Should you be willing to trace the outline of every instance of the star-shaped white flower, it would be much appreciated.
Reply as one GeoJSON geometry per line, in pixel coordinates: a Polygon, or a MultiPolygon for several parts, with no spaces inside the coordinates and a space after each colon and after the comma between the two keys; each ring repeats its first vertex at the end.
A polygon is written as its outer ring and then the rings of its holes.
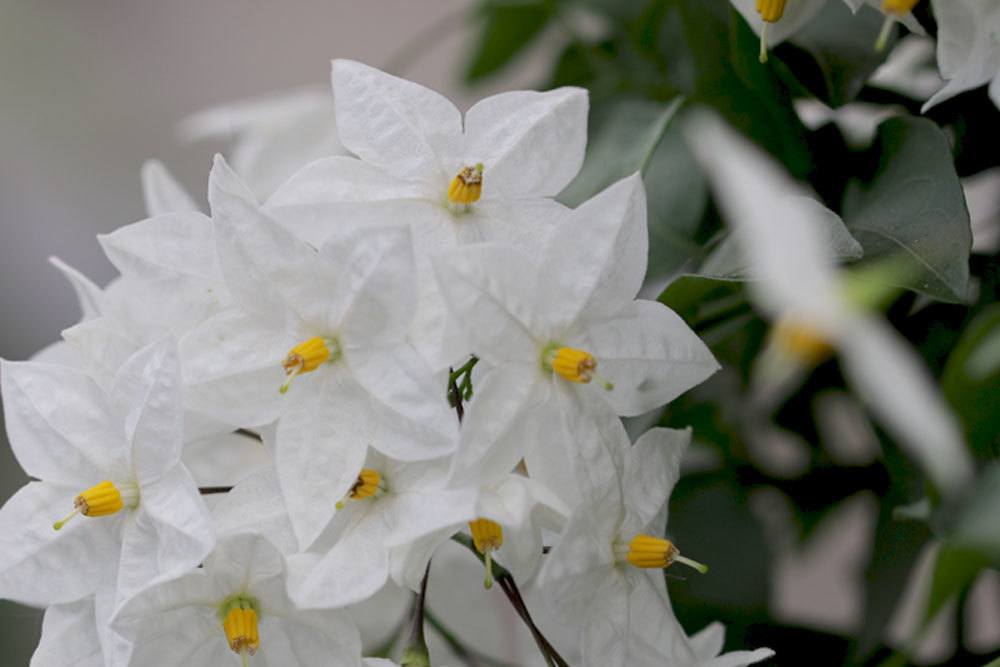
{"type": "Polygon", "coordinates": [[[960,491],[972,476],[972,466],[960,430],[921,360],[885,322],[849,301],[830,256],[823,221],[815,218],[808,208],[787,205],[800,190],[775,163],[719,121],[705,116],[696,123],[691,144],[707,170],[723,211],[759,280],[748,283],[750,294],[765,313],[776,320],[770,352],[764,360],[786,361],[808,368],[836,350],[849,381],[888,430],[946,494],[960,491]]]}
{"type": "Polygon", "coordinates": [[[532,248],[565,213],[565,208],[553,200],[580,170],[586,144],[588,103],[586,90],[566,87],[547,92],[516,91],[485,98],[463,114],[447,99],[424,87],[350,60],[335,60],[332,75],[338,130],[342,143],[361,159],[332,158],[315,162],[302,170],[268,200],[267,208],[304,239],[319,245],[346,224],[365,227],[393,220],[410,222],[417,258],[420,303],[414,328],[415,342],[431,363],[440,368],[462,357],[464,352],[443,312],[429,272],[429,255],[455,245],[483,241],[505,241],[532,248]]]}
{"type": "Polygon", "coordinates": [[[938,27],[937,42],[937,62],[941,76],[948,82],[922,107],[924,111],[961,93],[989,83],[989,94],[995,105],[1000,106],[1000,5],[990,0],[931,0],[938,27]]]}
{"type": "Polygon", "coordinates": [[[287,598],[285,561],[280,551],[263,536],[245,533],[221,538],[216,550],[206,559],[204,566],[176,578],[148,587],[125,604],[118,618],[117,627],[136,644],[129,665],[144,667],[149,665],[185,667],[192,665],[253,665],[263,667],[359,667],[361,663],[360,638],[346,613],[330,610],[302,611],[287,598]]]}
{"type": "Polygon", "coordinates": [[[580,478],[585,491],[583,502],[576,508],[554,549],[547,555],[538,582],[565,617],[574,619],[579,626],[583,667],[660,667],[666,664],[682,667],[733,667],[751,664],[774,655],[768,648],[716,657],[722,646],[709,642],[714,652],[709,655],[700,641],[689,640],[672,612],[661,570],[678,562],[704,569],[700,564],[681,556],[673,542],[660,536],[667,521],[667,500],[679,476],[680,460],[690,441],[690,432],[658,428],[646,432],[631,448],[621,422],[612,417],[600,424],[602,448],[581,467],[601,469],[580,478]],[[602,474],[608,467],[616,472],[609,479],[602,474]]]}
{"type": "Polygon", "coordinates": [[[706,379],[719,368],[708,349],[677,315],[660,303],[634,299],[645,275],[647,252],[646,203],[641,179],[636,175],[618,182],[576,209],[554,232],[537,260],[502,244],[479,244],[439,256],[434,264],[440,288],[454,319],[465,326],[476,353],[495,368],[478,384],[465,421],[453,469],[454,479],[469,482],[509,471],[524,457],[531,476],[543,481],[572,506],[578,497],[572,461],[585,453],[589,443],[567,440],[563,422],[580,419],[589,410],[635,416],[659,407],[706,379]]]}
{"type": "Polygon", "coordinates": [[[413,314],[412,249],[407,226],[395,226],[364,230],[327,244],[318,252],[262,214],[249,193],[220,157],[212,172],[210,193],[217,244],[227,287],[239,305],[209,320],[180,340],[189,404],[226,422],[251,428],[279,419],[275,459],[287,506],[303,548],[308,547],[333,516],[335,504],[352,485],[369,446],[398,459],[426,459],[451,453],[456,445],[457,426],[444,391],[405,337],[413,314]]]}
{"type": "Polygon", "coordinates": [[[31,658],[30,667],[49,667],[57,665],[72,665],[80,667],[106,667],[105,657],[99,637],[101,631],[96,618],[94,597],[88,597],[78,601],[50,606],[46,611],[43,619],[40,640],[31,658]]]}
{"type": "Polygon", "coordinates": [[[325,531],[307,552],[289,558],[291,572],[289,588],[293,600],[307,608],[339,607],[366,599],[383,587],[391,574],[397,583],[413,588],[418,585],[427,563],[437,545],[448,539],[454,527],[475,518],[476,489],[470,487],[450,488],[446,485],[448,462],[443,459],[420,462],[405,462],[392,459],[371,450],[362,468],[355,470],[355,482],[338,504],[339,510],[325,531]]]}
{"type": "Polygon", "coordinates": [[[154,578],[196,566],[215,543],[210,520],[195,483],[180,461],[182,441],[180,378],[173,343],[165,340],[139,351],[123,365],[107,393],[77,369],[30,362],[3,362],[2,375],[5,418],[11,448],[25,472],[35,479],[8,500],[0,512],[0,596],[35,605],[67,603],[90,595],[106,584],[115,587],[116,605],[154,578]]]}

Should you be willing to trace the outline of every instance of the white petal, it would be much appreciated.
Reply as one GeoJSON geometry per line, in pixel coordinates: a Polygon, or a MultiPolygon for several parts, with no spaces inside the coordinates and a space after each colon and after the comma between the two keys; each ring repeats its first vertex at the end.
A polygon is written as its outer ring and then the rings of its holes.
{"type": "Polygon", "coordinates": [[[291,310],[312,326],[321,329],[337,325],[327,319],[330,286],[337,277],[333,268],[320,259],[315,249],[293,235],[263,213],[256,202],[222,158],[217,156],[211,174],[209,190],[217,249],[223,274],[233,296],[246,310],[274,319],[291,310]]]}
{"type": "Polygon", "coordinates": [[[375,348],[345,350],[345,360],[356,380],[371,397],[379,427],[371,446],[392,457],[404,460],[426,460],[454,452],[458,434],[457,421],[446,399],[446,386],[435,382],[430,370],[411,346],[404,344],[375,348]]]}
{"type": "Polygon", "coordinates": [[[0,597],[35,606],[72,602],[93,593],[117,564],[117,532],[119,521],[114,517],[77,517],[70,521],[58,532],[53,529],[53,521],[60,519],[72,510],[75,495],[85,489],[58,486],[41,482],[30,482],[7,500],[0,511],[0,597]]]}
{"type": "Polygon", "coordinates": [[[614,384],[612,391],[605,390],[598,380],[583,389],[597,392],[612,405],[619,415],[639,415],[669,402],[689,389],[701,383],[720,368],[707,347],[677,314],[659,302],[636,300],[613,318],[590,324],[578,337],[571,336],[566,343],[587,350],[597,359],[597,373],[614,384]]]}
{"type": "Polygon", "coordinates": [[[521,458],[539,443],[539,429],[534,425],[544,424],[546,419],[558,423],[557,414],[544,414],[549,389],[534,368],[519,364],[509,364],[494,369],[475,385],[475,396],[468,405],[461,431],[461,441],[452,461],[450,477],[457,484],[493,483],[505,478],[521,458]]]}
{"type": "Polygon", "coordinates": [[[143,192],[147,213],[151,217],[171,213],[179,213],[199,210],[198,206],[187,192],[172,175],[163,163],[158,160],[148,160],[142,166],[141,175],[143,192]]]}
{"type": "MultiPolygon", "coordinates": [[[[265,468],[271,466],[273,462],[269,453],[260,441],[241,433],[224,433],[195,438],[186,437],[182,460],[199,486],[233,486],[265,468]]],[[[189,411],[185,415],[185,426],[189,425],[191,416],[197,414],[189,411]]]]}
{"type": "Polygon", "coordinates": [[[458,222],[458,240],[462,243],[470,242],[467,237],[471,231],[479,241],[508,243],[520,249],[530,257],[541,261],[548,239],[572,213],[571,209],[552,199],[537,198],[533,199],[499,200],[482,200],[475,205],[474,211],[458,222]]]}
{"type": "MultiPolygon", "coordinates": [[[[236,308],[217,315],[183,337],[179,343],[186,393],[185,399],[192,408],[235,426],[253,427],[272,422],[280,415],[285,404],[278,390],[286,378],[281,363],[290,349],[300,341],[288,336],[282,322],[275,322],[273,327],[265,327],[257,318],[248,316],[236,308]]],[[[294,382],[286,397],[290,399],[313,378],[303,377],[294,382]]]]}
{"type": "Polygon", "coordinates": [[[922,361],[907,344],[885,325],[873,319],[859,321],[847,332],[840,346],[841,359],[852,383],[900,446],[919,462],[926,473],[945,494],[961,493],[973,477],[972,463],[956,421],[937,389],[922,361]]]}
{"type": "Polygon", "coordinates": [[[627,525],[622,528],[623,534],[646,532],[650,530],[662,531],[667,519],[665,507],[680,474],[680,462],[690,443],[691,429],[682,430],[663,428],[653,428],[642,435],[627,452],[623,478],[624,500],[627,516],[627,525]],[[663,522],[653,526],[654,519],[663,522]]]}
{"type": "Polygon", "coordinates": [[[360,230],[323,247],[322,257],[337,267],[339,274],[336,278],[337,291],[341,301],[336,316],[329,316],[339,322],[341,339],[345,347],[370,347],[401,342],[404,338],[414,316],[416,296],[413,250],[409,228],[405,224],[360,230]]]}
{"type": "Polygon", "coordinates": [[[282,553],[289,554],[299,551],[299,544],[292,528],[278,480],[277,473],[273,466],[258,471],[240,482],[213,506],[212,515],[216,532],[220,539],[228,535],[247,532],[265,535],[282,553]]]}
{"type": "Polygon", "coordinates": [[[80,272],[57,257],[51,256],[48,261],[61,272],[73,288],[78,300],[81,310],[82,320],[84,321],[100,316],[104,308],[105,297],[100,287],[80,272]]]}
{"type": "Polygon", "coordinates": [[[545,92],[513,91],[485,98],[469,109],[465,116],[465,138],[462,157],[470,164],[484,163],[484,198],[556,197],[578,173],[583,160],[587,138],[588,95],[585,89],[565,87],[545,92]]]}
{"type": "MultiPolygon", "coordinates": [[[[129,666],[134,667],[190,667],[194,665],[238,665],[238,659],[228,646],[224,632],[219,623],[215,606],[200,606],[187,605],[164,608],[158,612],[152,612],[132,622],[125,631],[136,643],[129,666]]],[[[160,587],[156,587],[153,591],[160,592],[160,587]]]]}
{"type": "Polygon", "coordinates": [[[181,465],[177,465],[155,483],[143,487],[140,509],[151,517],[155,523],[158,543],[155,561],[161,574],[176,574],[194,567],[204,560],[215,544],[215,534],[210,515],[197,487],[187,470],[181,465]]]}
{"type": "Polygon", "coordinates": [[[303,549],[308,548],[326,527],[336,512],[335,506],[348,493],[364,463],[368,444],[373,440],[377,424],[368,398],[361,388],[339,372],[318,385],[317,390],[295,399],[278,425],[275,457],[277,472],[293,528],[303,549]]]}
{"type": "Polygon", "coordinates": [[[610,315],[628,304],[638,292],[646,273],[648,246],[645,191],[641,176],[634,174],[610,186],[575,209],[550,236],[544,259],[541,288],[547,291],[557,321],[565,325],[572,323],[583,313],[594,318],[610,315]]]}
{"type": "Polygon", "coordinates": [[[538,268],[526,257],[511,247],[497,244],[484,244],[465,248],[435,258],[434,265],[438,285],[450,312],[467,331],[476,354],[496,364],[509,360],[526,361],[540,359],[541,344],[535,337],[539,331],[547,329],[547,319],[540,310],[538,290],[538,268]]]}
{"type": "Polygon", "coordinates": [[[211,220],[199,212],[165,214],[121,227],[110,234],[99,235],[98,239],[105,253],[114,266],[124,275],[148,281],[185,279],[209,287],[222,280],[216,256],[214,236],[211,220]]]}
{"type": "Polygon", "coordinates": [[[442,179],[444,187],[454,174],[443,174],[440,165],[442,155],[453,153],[462,132],[462,118],[457,108],[441,95],[419,85],[393,76],[354,61],[335,60],[331,71],[339,136],[344,146],[364,160],[402,178],[442,179]]]}
{"type": "Polygon", "coordinates": [[[253,660],[260,660],[267,667],[312,667],[320,664],[331,667],[359,667],[361,658],[361,645],[357,630],[344,612],[325,610],[299,613],[293,616],[283,617],[263,615],[260,624],[261,641],[259,650],[253,660]]]}
{"type": "Polygon", "coordinates": [[[695,666],[700,664],[671,608],[660,571],[626,567],[624,572],[628,588],[628,611],[626,615],[625,634],[626,665],[640,667],[659,667],[665,664],[688,665],[695,666]]]}
{"type": "Polygon", "coordinates": [[[144,348],[127,359],[114,379],[110,396],[114,406],[124,420],[124,432],[133,470],[141,484],[155,481],[170,468],[179,463],[183,444],[183,423],[181,378],[175,343],[170,339],[164,339],[144,348]]]}
{"type": "Polygon", "coordinates": [[[80,371],[68,367],[28,362],[3,362],[1,367],[4,414],[8,438],[13,452],[22,468],[31,477],[78,486],[85,483],[79,492],[105,478],[115,458],[125,456],[122,436],[113,428],[116,422],[103,391],[80,371]]]}
{"type": "Polygon", "coordinates": [[[461,526],[476,517],[476,493],[473,487],[446,489],[439,486],[435,488],[404,491],[397,493],[385,518],[390,527],[390,531],[385,538],[385,543],[392,547],[402,546],[449,526],[461,526]]]}
{"type": "MultiPolygon", "coordinates": [[[[772,47],[778,45],[807,24],[822,10],[827,0],[797,0],[786,5],[785,10],[781,19],[768,27],[768,45],[772,47]]],[[[743,16],[755,33],[760,34],[763,26],[763,22],[756,9],[755,0],[731,0],[732,4],[743,16]]]]}
{"type": "MultiPolygon", "coordinates": [[[[221,581],[232,590],[248,589],[252,591],[257,587],[268,588],[273,581],[283,579],[286,573],[286,561],[279,549],[265,535],[250,533],[242,533],[221,537],[217,546],[205,563],[205,569],[214,577],[221,581]]],[[[282,590],[281,599],[269,600],[273,604],[282,604],[287,601],[282,590]]]]}
{"type": "Polygon", "coordinates": [[[32,656],[30,667],[105,667],[104,655],[98,637],[93,598],[86,598],[72,603],[52,606],[47,609],[43,620],[40,641],[32,656]]]}

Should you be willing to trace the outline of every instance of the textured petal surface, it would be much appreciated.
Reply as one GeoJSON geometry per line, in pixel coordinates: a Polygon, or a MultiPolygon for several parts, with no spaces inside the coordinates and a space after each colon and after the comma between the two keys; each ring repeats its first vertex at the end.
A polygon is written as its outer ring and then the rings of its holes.
{"type": "Polygon", "coordinates": [[[565,87],[545,92],[523,91],[508,92],[483,99],[470,108],[465,116],[465,139],[461,157],[464,163],[452,165],[456,171],[466,164],[485,163],[484,198],[553,197],[560,193],[577,174],[582,164],[587,138],[588,97],[585,89],[565,87]]]}
{"type": "Polygon", "coordinates": [[[644,532],[659,535],[666,524],[667,516],[663,512],[674,486],[679,478],[681,460],[691,441],[691,429],[680,430],[664,428],[653,428],[642,435],[628,451],[625,458],[625,467],[623,477],[623,493],[626,515],[622,530],[623,535],[644,532]],[[658,523],[654,525],[654,518],[658,523]]]}
{"type": "Polygon", "coordinates": [[[298,541],[293,531],[279,483],[276,469],[272,466],[258,471],[241,481],[212,508],[212,515],[216,533],[220,537],[241,533],[255,533],[264,535],[284,554],[296,553],[299,549],[298,541]]]}
{"type": "Polygon", "coordinates": [[[40,640],[31,659],[30,667],[105,667],[104,655],[98,637],[93,598],[86,598],[76,602],[48,607],[43,620],[40,640]]]}
{"type": "Polygon", "coordinates": [[[213,230],[211,220],[199,212],[167,213],[122,227],[109,234],[97,236],[107,257],[122,274],[143,280],[174,280],[183,279],[202,284],[207,288],[222,280],[216,256],[213,230]]]}

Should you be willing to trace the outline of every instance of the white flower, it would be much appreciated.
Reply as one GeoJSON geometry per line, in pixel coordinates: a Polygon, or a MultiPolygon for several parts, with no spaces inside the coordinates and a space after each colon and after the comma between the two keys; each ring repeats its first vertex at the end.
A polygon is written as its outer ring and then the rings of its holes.
{"type": "Polygon", "coordinates": [[[802,206],[788,206],[787,195],[800,191],[774,163],[720,122],[705,117],[697,124],[692,145],[712,180],[723,211],[760,279],[747,285],[761,309],[778,322],[773,331],[772,351],[800,366],[810,366],[823,359],[836,347],[846,375],[888,430],[946,494],[959,491],[972,475],[971,464],[959,428],[918,356],[880,319],[861,310],[847,300],[825,244],[823,221],[802,206]]]}
{"type": "Polygon", "coordinates": [[[75,368],[27,362],[4,362],[2,382],[6,425],[12,450],[26,473],[37,480],[23,487],[0,509],[0,596],[34,605],[66,603],[90,595],[103,585],[115,585],[117,604],[153,578],[197,565],[215,542],[208,514],[192,479],[180,461],[182,439],[180,378],[172,342],[164,341],[141,350],[122,366],[108,394],[75,368]]]}
{"type": "Polygon", "coordinates": [[[454,462],[453,476],[470,481],[509,471],[523,456],[531,476],[543,481],[572,506],[578,496],[572,461],[587,452],[587,431],[582,442],[567,440],[563,423],[581,419],[584,412],[612,412],[619,415],[638,415],[665,404],[712,374],[718,367],[709,350],[675,313],[660,303],[634,299],[644,279],[647,257],[646,203],[641,179],[634,175],[615,184],[579,207],[555,231],[537,261],[504,244],[469,246],[437,258],[435,265],[439,286],[453,316],[467,328],[475,353],[495,367],[476,388],[462,431],[462,441],[454,462]]]}
{"type": "Polygon", "coordinates": [[[963,92],[988,84],[990,98],[1000,108],[1000,5],[990,0],[932,0],[932,5],[938,25],[937,46],[937,61],[941,76],[948,82],[922,107],[924,111],[963,92]]]}
{"type": "Polygon", "coordinates": [[[405,337],[413,312],[412,250],[406,226],[369,229],[327,244],[318,252],[265,217],[236,177],[219,157],[212,173],[210,192],[220,259],[229,290],[240,306],[212,318],[180,340],[189,404],[222,420],[249,428],[279,419],[275,459],[287,506],[302,547],[308,547],[333,516],[335,503],[349,490],[370,446],[399,459],[426,459],[452,452],[457,438],[457,426],[444,392],[405,337]]]}
{"type": "Polygon", "coordinates": [[[452,489],[445,486],[448,461],[402,462],[371,451],[363,466],[354,470],[354,483],[346,493],[332,522],[308,551],[290,558],[290,594],[297,603],[306,608],[342,606],[366,599],[384,586],[391,573],[396,582],[413,588],[418,584],[434,548],[450,536],[453,527],[475,518],[475,488],[452,489]]]}
{"type": "Polygon", "coordinates": [[[262,667],[360,667],[360,641],[356,629],[343,611],[301,611],[287,598],[285,561],[280,551],[262,535],[238,534],[221,539],[216,549],[205,561],[204,566],[174,579],[150,586],[126,603],[118,618],[120,631],[136,643],[129,665],[141,667],[186,667],[190,665],[254,665],[262,667]]]}
{"type": "Polygon", "coordinates": [[[417,256],[420,304],[414,329],[415,342],[431,363],[440,368],[460,358],[463,351],[442,311],[427,264],[430,254],[463,243],[495,240],[533,246],[566,212],[553,198],[572,180],[581,166],[586,143],[588,102],[586,90],[567,87],[547,92],[517,91],[486,98],[462,114],[452,103],[431,90],[352,61],[335,60],[332,74],[338,129],[342,143],[361,159],[332,158],[315,162],[298,173],[267,202],[267,208],[301,236],[317,246],[346,224],[368,226],[390,220],[410,222],[417,256]]]}
{"type": "Polygon", "coordinates": [[[259,198],[265,198],[301,167],[319,158],[348,154],[337,138],[333,99],[328,88],[308,87],[235,102],[207,109],[190,116],[181,123],[180,132],[187,140],[224,139],[233,141],[228,160],[259,198]]]}
{"type": "Polygon", "coordinates": [[[659,667],[665,664],[687,667],[715,665],[747,665],[773,655],[768,649],[725,656],[716,661],[715,654],[705,655],[689,640],[673,614],[661,570],[680,562],[704,571],[704,566],[681,556],[675,544],[660,535],[667,521],[667,500],[679,476],[680,460],[690,441],[690,432],[658,428],[646,432],[631,448],[621,421],[610,417],[600,425],[603,448],[582,467],[600,467],[598,474],[581,476],[585,499],[575,510],[555,547],[546,557],[538,582],[564,614],[579,624],[583,667],[659,667]],[[599,473],[610,467],[617,473],[608,478],[599,473]],[[587,479],[602,480],[592,485],[587,479]]]}
{"type": "Polygon", "coordinates": [[[198,211],[199,207],[184,188],[169,171],[163,163],[157,160],[148,160],[142,165],[141,178],[144,199],[148,216],[153,217],[168,214],[198,211]]]}
{"type": "Polygon", "coordinates": [[[54,605],[47,609],[44,616],[39,643],[31,658],[30,667],[105,667],[105,659],[100,640],[100,630],[95,613],[95,601],[92,596],[74,602],[54,605]]]}

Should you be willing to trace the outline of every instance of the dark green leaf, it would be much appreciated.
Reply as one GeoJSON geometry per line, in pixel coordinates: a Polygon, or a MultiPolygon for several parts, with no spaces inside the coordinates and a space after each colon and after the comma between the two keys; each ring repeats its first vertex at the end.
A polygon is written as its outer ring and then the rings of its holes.
{"type": "Polygon", "coordinates": [[[851,197],[845,217],[849,229],[863,246],[868,259],[899,257],[901,267],[899,286],[914,290],[943,301],[960,302],[967,298],[971,241],[970,220],[962,189],[953,165],[946,136],[934,123],[921,118],[897,117],[880,124],[874,152],[878,157],[878,169],[869,185],[851,197]]]}
{"type": "Polygon", "coordinates": [[[466,83],[474,83],[497,72],[512,61],[520,53],[542,32],[554,15],[552,4],[544,0],[533,1],[527,0],[522,2],[507,2],[495,1],[485,2],[480,8],[482,26],[479,39],[475,40],[475,50],[465,74],[466,83]]]}
{"type": "Polygon", "coordinates": [[[979,457],[988,459],[1000,457],[1000,304],[995,304],[985,309],[966,329],[948,359],[942,378],[943,389],[946,397],[961,420],[970,446],[979,457]]]}

